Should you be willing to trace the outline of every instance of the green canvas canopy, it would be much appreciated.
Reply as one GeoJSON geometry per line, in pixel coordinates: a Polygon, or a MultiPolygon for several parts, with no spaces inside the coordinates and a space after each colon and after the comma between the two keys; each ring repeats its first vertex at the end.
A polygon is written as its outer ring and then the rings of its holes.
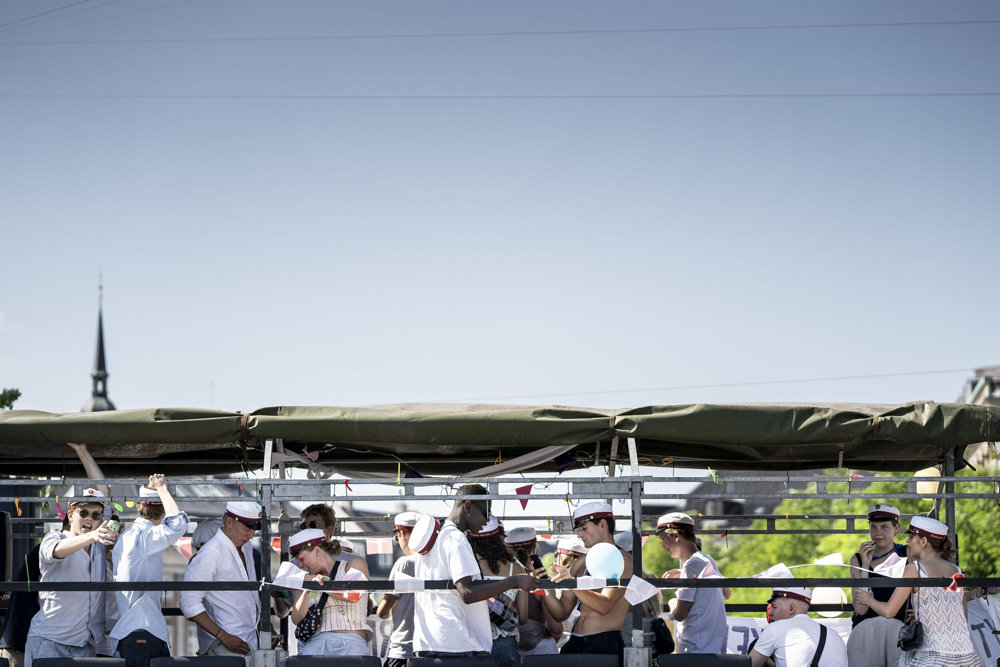
{"type": "Polygon", "coordinates": [[[747,470],[802,470],[843,466],[867,470],[912,471],[940,463],[947,452],[955,451],[959,463],[965,446],[1000,437],[1000,409],[996,406],[919,402],[896,406],[852,404],[799,405],[789,404],[696,404],[612,410],[573,407],[448,404],[406,404],[370,407],[268,407],[244,414],[211,410],[170,408],[63,414],[23,410],[0,412],[0,467],[6,475],[79,475],[82,471],[66,442],[85,442],[108,476],[146,475],[152,469],[169,474],[216,474],[261,468],[265,439],[276,439],[278,459],[292,465],[313,466],[346,474],[396,475],[400,465],[418,475],[463,475],[531,470],[539,472],[604,464],[615,446],[621,463],[628,463],[627,438],[635,439],[640,464],[747,470]]]}

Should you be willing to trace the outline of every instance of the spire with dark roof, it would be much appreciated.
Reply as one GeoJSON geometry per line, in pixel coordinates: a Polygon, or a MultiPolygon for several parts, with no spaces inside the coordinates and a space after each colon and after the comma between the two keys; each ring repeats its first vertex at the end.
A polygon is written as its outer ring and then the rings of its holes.
{"type": "Polygon", "coordinates": [[[103,329],[103,286],[99,283],[99,304],[97,342],[94,368],[91,373],[93,381],[92,395],[82,408],[82,412],[93,412],[115,410],[114,404],[107,398],[107,374],[105,359],[103,329]]]}

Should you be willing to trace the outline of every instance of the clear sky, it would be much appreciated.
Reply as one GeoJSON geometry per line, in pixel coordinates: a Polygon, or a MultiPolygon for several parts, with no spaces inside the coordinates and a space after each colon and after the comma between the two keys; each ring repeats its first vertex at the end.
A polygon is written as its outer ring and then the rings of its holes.
{"type": "Polygon", "coordinates": [[[101,270],[110,396],[119,408],[194,406],[240,411],[275,405],[344,405],[472,399],[610,407],[697,402],[955,400],[973,368],[1000,363],[1000,316],[995,279],[1000,239],[1000,9],[995,2],[860,1],[604,2],[387,2],[168,0],[0,3],[0,386],[22,389],[16,408],[76,412],[89,396],[101,270]],[[771,380],[845,377],[852,379],[754,385],[771,380]]]}

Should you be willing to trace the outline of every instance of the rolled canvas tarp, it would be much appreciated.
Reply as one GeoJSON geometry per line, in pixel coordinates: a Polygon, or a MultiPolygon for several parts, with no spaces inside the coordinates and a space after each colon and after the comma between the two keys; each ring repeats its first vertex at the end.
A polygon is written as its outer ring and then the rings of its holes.
{"type": "Polygon", "coordinates": [[[957,450],[959,463],[964,446],[999,439],[1000,408],[993,406],[919,402],[899,406],[855,405],[700,404],[609,410],[576,407],[443,404],[408,404],[368,407],[268,407],[246,414],[196,409],[159,409],[63,414],[18,410],[0,413],[0,467],[6,474],[49,475],[78,471],[66,441],[86,442],[108,475],[142,474],[153,463],[162,472],[173,474],[206,474],[260,468],[264,439],[280,439],[288,452],[309,452],[318,463],[338,471],[384,473],[387,468],[404,467],[420,475],[461,475],[548,447],[563,454],[539,462],[538,457],[523,458],[537,472],[587,466],[598,452],[605,461],[613,438],[619,438],[619,460],[628,462],[624,438],[636,438],[640,461],[658,464],[671,458],[676,466],[755,470],[818,469],[844,465],[855,469],[911,471],[939,463],[948,451],[957,450]]]}

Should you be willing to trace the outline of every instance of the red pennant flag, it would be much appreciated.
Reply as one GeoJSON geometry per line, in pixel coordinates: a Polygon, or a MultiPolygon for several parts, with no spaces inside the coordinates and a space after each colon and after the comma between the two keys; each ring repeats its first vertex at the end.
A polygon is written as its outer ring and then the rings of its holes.
{"type": "Polygon", "coordinates": [[[276,554],[280,555],[281,551],[281,536],[271,536],[271,545],[273,550],[276,554]]]}
{"type": "MultiPolygon", "coordinates": [[[[531,483],[514,490],[518,494],[530,494],[532,487],[531,483]]],[[[518,499],[524,511],[530,499],[518,499]]]]}

